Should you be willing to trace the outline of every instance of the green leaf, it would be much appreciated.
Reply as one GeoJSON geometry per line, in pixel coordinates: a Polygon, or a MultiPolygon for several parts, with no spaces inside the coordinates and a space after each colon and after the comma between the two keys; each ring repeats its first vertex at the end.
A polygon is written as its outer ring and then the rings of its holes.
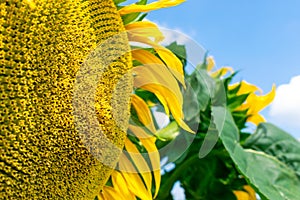
{"type": "Polygon", "coordinates": [[[215,80],[210,77],[205,70],[199,69],[197,70],[196,70],[190,75],[186,77],[187,83],[189,83],[193,89],[195,94],[197,95],[197,96],[199,107],[201,111],[205,110],[209,103],[215,92],[215,88],[216,83],[215,80]]]}
{"type": "Polygon", "coordinates": [[[179,132],[179,125],[175,122],[177,121],[173,121],[164,128],[157,131],[155,134],[159,140],[165,141],[169,141],[173,139],[177,136],[178,136],[179,132]]]}
{"type": "Polygon", "coordinates": [[[136,12],[136,13],[127,14],[123,16],[122,15],[122,20],[124,24],[125,25],[126,25],[132,22],[138,18],[141,13],[140,12],[136,12]]]}
{"type": "Polygon", "coordinates": [[[283,162],[293,170],[294,170],[300,180],[300,142],[293,137],[289,134],[272,124],[268,123],[261,123],[257,128],[256,132],[249,137],[245,142],[245,147],[251,148],[260,151],[262,151],[270,155],[274,156],[282,162],[283,162]]]}
{"type": "MultiPolygon", "coordinates": [[[[239,132],[229,111],[227,109],[224,127],[220,126],[219,123],[216,123],[217,129],[222,131],[221,134],[221,139],[224,145],[230,156],[236,165],[239,171],[244,175],[247,180],[256,190],[262,197],[266,199],[287,200],[292,200],[299,199],[300,195],[300,182],[295,172],[291,169],[284,163],[280,161],[275,157],[262,152],[249,149],[243,149],[239,142],[239,132]]],[[[213,117],[218,118],[218,114],[213,117]]],[[[223,112],[220,109],[219,112],[223,112]]]]}
{"type": "MultiPolygon", "coordinates": [[[[139,18],[139,20],[144,18],[147,15],[141,15],[143,16],[139,17],[141,13],[142,12],[135,12],[137,13],[133,13],[122,16],[122,18],[124,25],[128,24],[134,21],[139,18]]],[[[147,4],[147,0],[141,0],[135,4],[139,5],[145,5],[147,4]]],[[[124,0],[120,0],[122,1],[124,0]]]]}
{"type": "MultiPolygon", "coordinates": [[[[229,96],[236,96],[236,95],[239,90],[241,86],[241,82],[240,84],[238,84],[235,88],[228,91],[229,96]]],[[[231,82],[231,79],[230,80],[231,82]]]]}
{"type": "Polygon", "coordinates": [[[197,119],[198,124],[200,121],[200,108],[198,102],[197,95],[194,91],[192,87],[188,84],[187,83],[186,88],[183,92],[183,99],[184,99],[183,103],[183,107],[184,117],[186,121],[190,121],[194,118],[198,118],[197,119]]]}
{"type": "Polygon", "coordinates": [[[142,98],[142,100],[143,98],[145,102],[150,101],[154,103],[158,103],[159,101],[156,96],[152,93],[151,92],[138,88],[140,89],[136,89],[135,92],[135,94],[142,98]]]}
{"type": "Polygon", "coordinates": [[[114,0],[115,5],[117,5],[126,1],[128,0],[114,0]]]}
{"type": "Polygon", "coordinates": [[[250,94],[241,94],[243,95],[236,96],[228,99],[227,104],[229,109],[232,111],[239,107],[239,106],[243,104],[249,95],[250,94]]]}
{"type": "Polygon", "coordinates": [[[238,127],[239,131],[240,130],[246,127],[245,124],[249,116],[247,114],[248,109],[244,110],[238,111],[233,111],[232,114],[233,117],[237,127],[238,127]]]}
{"type": "Polygon", "coordinates": [[[144,20],[144,19],[148,14],[149,13],[145,13],[141,15],[141,17],[140,15],[136,21],[140,21],[144,20]]]}

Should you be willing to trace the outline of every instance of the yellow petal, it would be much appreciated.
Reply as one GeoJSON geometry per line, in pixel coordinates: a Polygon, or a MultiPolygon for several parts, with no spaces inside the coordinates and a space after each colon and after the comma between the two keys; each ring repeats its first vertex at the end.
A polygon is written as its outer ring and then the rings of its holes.
{"type": "Polygon", "coordinates": [[[104,186],[102,192],[102,198],[105,200],[110,200],[114,199],[127,200],[123,197],[122,193],[118,192],[117,190],[112,187],[108,186],[104,186]]]}
{"type": "Polygon", "coordinates": [[[132,95],[131,100],[132,105],[136,111],[139,119],[143,125],[144,125],[150,130],[154,133],[155,131],[156,133],[156,129],[154,125],[154,124],[150,110],[147,105],[144,101],[143,99],[136,95],[132,95]]]}
{"type": "Polygon", "coordinates": [[[173,74],[182,85],[185,86],[184,76],[183,67],[183,66],[180,60],[168,49],[164,47],[160,48],[155,48],[155,49],[158,54],[166,64],[169,68],[173,74]]]}
{"type": "Polygon", "coordinates": [[[234,72],[232,68],[230,67],[222,67],[222,68],[217,70],[217,71],[211,73],[211,76],[214,77],[221,77],[225,76],[229,71],[231,74],[234,72]]]}
{"type": "MultiPolygon", "coordinates": [[[[261,89],[254,85],[246,82],[247,81],[241,81],[239,91],[236,93],[239,95],[245,94],[249,94],[249,95],[246,100],[247,101],[235,110],[244,110],[248,109],[247,114],[249,116],[247,120],[248,122],[252,122],[256,125],[262,122],[266,122],[263,116],[259,114],[259,112],[271,103],[275,97],[276,89],[275,85],[273,85],[272,90],[267,94],[263,96],[255,94],[256,91],[260,91],[260,93],[262,93],[261,89]]],[[[238,83],[230,86],[229,87],[230,90],[235,88],[239,85],[238,83]]]]}
{"type": "Polygon", "coordinates": [[[156,95],[156,96],[163,106],[166,114],[169,118],[170,114],[170,111],[168,106],[168,102],[165,99],[164,95],[160,95],[162,94],[154,89],[154,90],[149,89],[154,87],[151,87],[151,85],[146,85],[148,86],[143,86],[145,89],[151,92],[156,95]],[[156,92],[156,93],[153,92],[157,91],[156,92]]]}
{"type": "Polygon", "coordinates": [[[177,123],[185,130],[191,133],[194,133],[183,120],[184,116],[182,110],[182,104],[180,104],[175,94],[172,92],[167,88],[160,85],[154,84],[149,84],[139,87],[141,88],[149,91],[153,93],[159,98],[163,97],[162,98],[166,101],[161,102],[166,109],[166,107],[168,107],[177,123]],[[167,103],[167,105],[165,105],[163,104],[167,103]]]}
{"type": "Polygon", "coordinates": [[[153,47],[154,48],[162,48],[160,47],[162,46],[157,43],[153,41],[149,38],[149,36],[147,37],[136,34],[135,35],[133,30],[133,32],[131,31],[128,32],[128,37],[129,41],[137,42],[140,43],[149,45],[153,47]]]}
{"type": "Polygon", "coordinates": [[[248,193],[250,197],[250,200],[256,200],[256,193],[254,189],[250,186],[249,185],[245,185],[244,188],[248,193]]]}
{"type": "Polygon", "coordinates": [[[153,174],[154,176],[155,186],[155,190],[154,199],[157,195],[159,190],[161,180],[160,167],[160,158],[159,153],[157,149],[155,144],[156,138],[153,136],[148,135],[141,127],[133,126],[134,125],[129,125],[129,129],[138,137],[140,141],[147,151],[152,165],[153,174]]]}
{"type": "Polygon", "coordinates": [[[247,99],[247,103],[251,105],[250,110],[249,108],[249,113],[252,114],[258,113],[260,111],[271,103],[275,97],[276,89],[275,85],[273,85],[272,90],[267,94],[263,96],[259,96],[255,94],[251,94],[247,99]]]}
{"type": "Polygon", "coordinates": [[[160,66],[166,66],[166,64],[169,72],[170,70],[172,74],[184,87],[185,85],[183,70],[183,67],[181,62],[171,51],[166,48],[161,46],[155,45],[155,49],[158,54],[163,60],[163,61],[148,51],[140,49],[132,51],[132,55],[133,59],[137,60],[144,64],[157,64],[160,66]]]}
{"type": "Polygon", "coordinates": [[[164,38],[163,34],[162,33],[159,29],[155,23],[148,21],[138,21],[140,22],[136,22],[126,25],[125,28],[128,32],[131,35],[136,36],[149,37],[154,38],[155,43],[156,42],[159,42],[163,40],[164,38]]]}
{"type": "MultiPolygon", "coordinates": [[[[159,92],[161,96],[165,96],[166,101],[170,103],[167,99],[172,93],[175,97],[176,101],[180,105],[180,109],[181,109],[183,102],[183,100],[181,92],[177,82],[173,75],[170,72],[166,67],[165,65],[153,64],[149,64],[142,67],[136,67],[132,70],[135,75],[134,80],[134,86],[138,88],[145,88],[145,86],[150,85],[153,87],[151,92],[155,94],[159,92]],[[157,92],[154,90],[158,89],[158,91],[157,92]]],[[[144,62],[148,62],[141,59],[138,61],[144,62]]],[[[135,53],[132,54],[136,57],[135,53]]],[[[171,104],[169,104],[169,109],[170,108],[171,104]]],[[[144,55],[147,55],[146,51],[144,55]]],[[[150,54],[149,57],[150,59],[150,54]]]]}
{"type": "Polygon", "coordinates": [[[137,169],[139,173],[142,177],[149,192],[151,192],[152,186],[152,178],[151,171],[148,164],[147,163],[144,158],[140,153],[136,146],[127,138],[125,142],[125,147],[132,160],[137,168],[137,169]]]}
{"type": "Polygon", "coordinates": [[[122,194],[122,196],[126,197],[124,198],[125,200],[130,199],[136,199],[134,194],[133,193],[129,191],[128,187],[123,187],[127,185],[126,180],[125,182],[123,175],[122,177],[121,173],[115,170],[114,170],[112,174],[111,175],[113,186],[118,193],[122,194]]]}
{"type": "Polygon", "coordinates": [[[262,115],[258,114],[253,114],[255,115],[250,115],[247,119],[248,122],[251,122],[255,124],[255,125],[259,125],[258,124],[266,121],[264,117],[262,115]]]}
{"type": "Polygon", "coordinates": [[[208,56],[206,60],[207,64],[207,71],[210,71],[214,68],[215,64],[214,58],[211,56],[209,56],[209,58],[208,56]]]}
{"type": "Polygon", "coordinates": [[[141,199],[146,200],[152,200],[152,194],[146,189],[145,185],[142,180],[140,176],[132,164],[126,156],[125,154],[121,154],[119,161],[119,168],[120,166],[122,176],[123,176],[127,183],[126,185],[131,192],[141,199]]]}
{"type": "Polygon", "coordinates": [[[160,66],[161,66],[165,64],[157,57],[148,51],[141,49],[134,49],[136,50],[132,50],[132,57],[134,60],[138,60],[140,62],[144,64],[156,64],[160,66]]]}
{"type": "Polygon", "coordinates": [[[262,93],[262,90],[256,86],[245,81],[241,81],[241,83],[236,83],[232,85],[229,86],[229,90],[231,90],[235,88],[239,85],[240,85],[239,92],[238,90],[237,95],[248,94],[253,93],[257,91],[260,91],[258,92],[262,93]]]}
{"type": "Polygon", "coordinates": [[[237,200],[256,200],[256,197],[255,192],[251,186],[247,185],[243,187],[245,190],[246,191],[238,190],[233,191],[233,192],[237,198],[237,200]]]}
{"type": "Polygon", "coordinates": [[[122,15],[128,14],[136,12],[148,12],[150,11],[168,7],[175,6],[185,1],[186,0],[158,0],[160,1],[153,2],[149,4],[146,5],[142,5],[132,4],[124,7],[119,10],[119,14],[122,15]]]}
{"type": "Polygon", "coordinates": [[[250,200],[249,195],[247,192],[241,191],[233,191],[233,192],[235,195],[237,199],[238,200],[250,200]]]}

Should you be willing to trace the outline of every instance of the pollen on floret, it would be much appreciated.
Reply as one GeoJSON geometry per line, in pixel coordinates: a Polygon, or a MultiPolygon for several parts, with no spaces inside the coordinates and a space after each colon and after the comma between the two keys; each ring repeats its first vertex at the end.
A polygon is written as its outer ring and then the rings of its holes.
{"type": "MultiPolygon", "coordinates": [[[[0,130],[0,137],[3,142],[1,147],[0,162],[1,169],[5,169],[0,175],[1,188],[0,196],[7,199],[92,199],[100,190],[105,183],[111,172],[111,168],[104,165],[92,154],[92,150],[105,154],[104,150],[92,144],[89,149],[83,142],[83,137],[74,121],[73,104],[73,90],[77,72],[89,54],[97,45],[113,35],[123,31],[121,20],[112,1],[102,0],[93,1],[69,0],[56,1],[52,0],[39,1],[27,0],[13,0],[1,5],[0,26],[3,30],[0,39],[0,130]],[[102,29],[104,23],[106,28],[102,29]]],[[[129,110],[129,98],[132,88],[130,78],[122,83],[122,90],[117,88],[118,78],[125,74],[131,66],[129,55],[121,55],[121,59],[107,67],[104,80],[98,87],[95,103],[102,102],[96,113],[100,124],[103,128],[105,137],[109,138],[113,144],[122,147],[126,133],[113,120],[110,104],[117,105],[118,116],[121,127],[126,127],[129,110]],[[116,89],[121,99],[113,98],[116,89]],[[106,121],[101,121],[104,114],[108,116],[106,121]],[[101,90],[104,85],[107,90],[101,90]],[[111,95],[106,95],[108,90],[111,95]]],[[[118,53],[118,49],[124,51],[129,43],[123,38],[115,48],[114,52],[106,51],[107,55],[118,53]]],[[[85,135],[87,140],[92,141],[98,135],[85,135]]],[[[109,158],[112,164],[117,161],[117,156],[109,158]]]]}

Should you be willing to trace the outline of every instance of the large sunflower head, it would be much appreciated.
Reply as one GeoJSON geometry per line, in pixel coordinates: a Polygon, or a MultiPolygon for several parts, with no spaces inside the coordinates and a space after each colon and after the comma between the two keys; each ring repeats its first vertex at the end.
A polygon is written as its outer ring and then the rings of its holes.
{"type": "Polygon", "coordinates": [[[149,111],[149,105],[134,92],[132,82],[133,77],[135,88],[152,92],[163,105],[166,113],[171,113],[176,121],[185,129],[189,129],[183,121],[181,96],[178,88],[183,79],[181,64],[172,52],[156,43],[163,37],[156,25],[150,22],[141,21],[143,13],[160,8],[177,5],[183,1],[164,0],[146,4],[146,0],[125,7],[117,4],[124,1],[100,0],[65,0],[61,1],[51,0],[9,0],[1,1],[0,24],[1,31],[0,44],[1,116],[1,171],[1,196],[8,199],[93,199],[97,196],[106,199],[133,199],[137,197],[143,199],[150,199],[157,194],[160,181],[159,156],[155,146],[155,127],[149,111]],[[134,123],[128,127],[132,137],[127,136],[126,131],[128,125],[130,109],[130,98],[132,103],[131,109],[137,114],[139,123],[145,127],[138,126],[134,123]],[[151,46],[151,50],[139,48],[130,49],[129,40],[141,42],[151,46]],[[148,159],[140,157],[142,151],[150,153],[148,159]],[[153,62],[164,67],[146,67],[153,62]],[[157,70],[167,75],[167,81],[158,74],[157,70]],[[128,154],[120,154],[124,144],[128,154]],[[119,187],[125,182],[128,187],[119,187]],[[133,66],[133,75],[129,74],[133,66]],[[116,164],[120,170],[114,170],[116,164]],[[145,81],[147,77],[154,77],[145,81]]]}

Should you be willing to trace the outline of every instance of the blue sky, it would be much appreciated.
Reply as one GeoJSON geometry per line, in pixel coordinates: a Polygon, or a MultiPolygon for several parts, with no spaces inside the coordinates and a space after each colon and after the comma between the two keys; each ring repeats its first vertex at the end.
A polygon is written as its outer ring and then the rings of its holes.
{"type": "MultiPolygon", "coordinates": [[[[227,66],[231,66],[236,70],[241,70],[236,80],[244,79],[262,88],[264,92],[270,91],[273,83],[279,86],[285,84],[289,84],[292,78],[300,74],[300,1],[298,0],[230,0],[189,0],[176,7],[151,12],[147,17],[149,20],[154,21],[167,28],[179,30],[188,35],[200,44],[214,56],[216,63],[218,67],[227,66]]],[[[279,98],[278,103],[271,109],[276,110],[270,114],[270,108],[266,109],[263,113],[268,120],[277,124],[300,139],[300,123],[289,124],[286,120],[280,119],[280,116],[289,116],[287,112],[297,112],[290,115],[296,122],[295,118],[300,119],[300,114],[298,111],[300,107],[300,100],[295,102],[295,98],[300,96],[300,81],[294,81],[292,94],[282,92],[278,95],[285,95],[279,98]],[[293,104],[298,109],[285,109],[286,104],[291,104],[291,99],[294,99],[293,104]],[[280,107],[280,112],[274,112],[280,107]]],[[[289,85],[286,87],[281,87],[283,92],[289,85]]]]}

